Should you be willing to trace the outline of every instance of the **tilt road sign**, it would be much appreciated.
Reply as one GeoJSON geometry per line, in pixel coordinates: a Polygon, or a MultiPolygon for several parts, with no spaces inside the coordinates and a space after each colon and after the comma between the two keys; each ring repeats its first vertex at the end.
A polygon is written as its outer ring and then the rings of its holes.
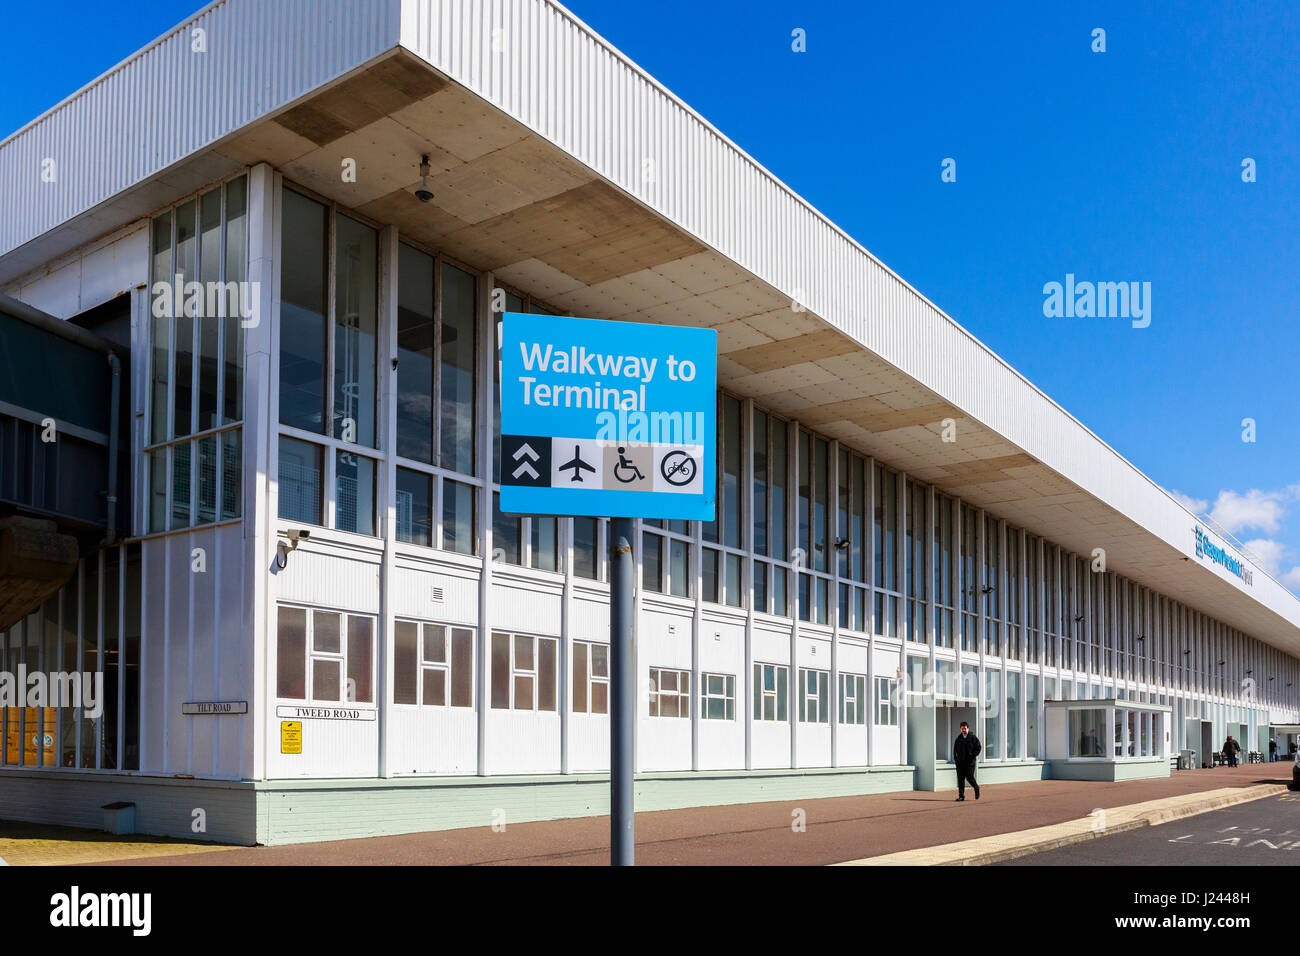
{"type": "Polygon", "coordinates": [[[507,513],[584,515],[713,520],[716,494],[716,334],[713,330],[514,313],[505,313],[502,326],[501,449],[501,509],[507,513]]]}

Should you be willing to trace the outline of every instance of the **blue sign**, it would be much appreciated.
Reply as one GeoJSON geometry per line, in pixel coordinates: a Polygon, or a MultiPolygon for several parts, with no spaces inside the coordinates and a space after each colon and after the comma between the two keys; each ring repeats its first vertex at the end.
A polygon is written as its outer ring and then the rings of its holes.
{"type": "Polygon", "coordinates": [[[715,511],[716,385],[716,334],[715,330],[513,313],[503,316],[501,351],[501,510],[508,513],[713,520],[715,511]]]}
{"type": "Polygon", "coordinates": [[[1232,556],[1223,548],[1214,543],[1208,532],[1203,531],[1197,524],[1194,528],[1196,547],[1196,557],[1203,559],[1208,557],[1211,562],[1222,565],[1226,570],[1240,578],[1245,584],[1253,586],[1253,572],[1245,566],[1244,562],[1232,556]]]}

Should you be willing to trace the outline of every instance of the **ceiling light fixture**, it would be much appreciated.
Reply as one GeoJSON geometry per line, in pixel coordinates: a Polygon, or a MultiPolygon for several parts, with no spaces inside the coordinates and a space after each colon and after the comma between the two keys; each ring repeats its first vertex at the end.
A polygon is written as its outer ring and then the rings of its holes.
{"type": "Polygon", "coordinates": [[[430,170],[429,156],[426,154],[421,157],[421,163],[419,169],[421,177],[421,187],[415,190],[415,197],[424,203],[428,203],[434,198],[434,194],[428,187],[427,181],[430,170]]]}

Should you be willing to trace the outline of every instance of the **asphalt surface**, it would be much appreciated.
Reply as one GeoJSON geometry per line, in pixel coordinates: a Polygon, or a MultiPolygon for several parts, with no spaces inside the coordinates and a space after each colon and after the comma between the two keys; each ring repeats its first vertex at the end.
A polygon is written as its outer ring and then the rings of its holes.
{"type": "MultiPolygon", "coordinates": [[[[1163,779],[1110,783],[1054,780],[982,786],[982,800],[954,803],[955,791],[932,793],[912,791],[864,796],[776,802],[638,813],[636,823],[637,863],[652,865],[822,865],[1031,828],[1086,817],[1097,807],[1112,808],[1191,792],[1289,781],[1290,763],[1180,772],[1163,779]]],[[[297,845],[227,849],[183,856],[116,860],[129,865],[540,865],[602,865],[608,863],[609,820],[605,816],[509,825],[500,833],[486,827],[297,845]]]]}
{"type": "Polygon", "coordinates": [[[1142,828],[1008,861],[1005,866],[1223,866],[1300,866],[1300,793],[1286,793],[1164,824],[1142,828]]]}

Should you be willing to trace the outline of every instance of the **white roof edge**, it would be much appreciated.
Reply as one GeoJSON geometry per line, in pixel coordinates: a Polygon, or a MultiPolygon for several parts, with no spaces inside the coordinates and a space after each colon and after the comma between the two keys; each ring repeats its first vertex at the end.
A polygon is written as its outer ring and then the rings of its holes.
{"type": "Polygon", "coordinates": [[[143,57],[150,51],[216,7],[224,5],[229,0],[212,0],[207,5],[182,20],[121,60],[11,133],[0,140],[0,149],[65,107],[125,68],[132,62],[143,57]]]}

